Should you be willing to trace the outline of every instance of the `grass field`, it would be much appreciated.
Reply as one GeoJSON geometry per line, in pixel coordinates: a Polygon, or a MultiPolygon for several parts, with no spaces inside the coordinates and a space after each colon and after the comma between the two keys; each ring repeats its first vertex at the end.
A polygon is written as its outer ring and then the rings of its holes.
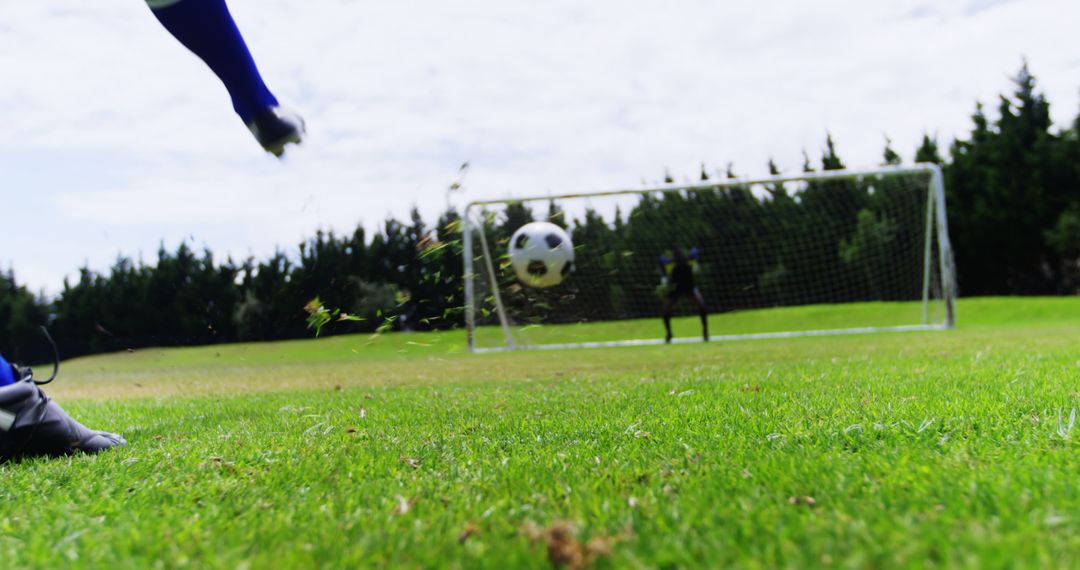
{"type": "MultiPolygon", "coordinates": [[[[709,316],[710,330],[713,337],[785,332],[877,327],[882,328],[923,324],[924,305],[920,302],[875,302],[779,308],[729,312],[709,316]]],[[[642,319],[553,326],[519,326],[512,329],[515,342],[521,345],[560,345],[650,339],[661,341],[664,331],[660,318],[642,319]]],[[[483,349],[500,348],[505,346],[502,328],[495,326],[479,327],[476,337],[476,347],[483,349]]],[[[682,339],[696,339],[701,337],[701,324],[696,316],[674,320],[673,331],[676,337],[682,339]]],[[[942,301],[928,303],[927,309],[928,323],[941,325],[944,321],[945,307],[942,301]]],[[[691,306],[683,306],[683,311],[693,311],[691,306]]]]}
{"type": "Polygon", "coordinates": [[[221,568],[379,567],[548,568],[556,560],[606,567],[1061,567],[1080,557],[1080,447],[1072,439],[1075,411],[1080,405],[1080,299],[964,299],[956,331],[486,355],[463,354],[461,333],[339,337],[308,341],[136,352],[68,361],[50,394],[89,426],[123,432],[130,446],[105,455],[0,465],[0,557],[6,567],[221,568]]]}

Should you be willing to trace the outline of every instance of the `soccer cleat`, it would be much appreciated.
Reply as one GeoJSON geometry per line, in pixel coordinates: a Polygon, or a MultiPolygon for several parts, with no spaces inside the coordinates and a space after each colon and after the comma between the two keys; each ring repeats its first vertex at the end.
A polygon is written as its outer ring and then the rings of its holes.
{"type": "Polygon", "coordinates": [[[304,120],[297,114],[280,107],[273,107],[255,116],[253,120],[247,125],[261,146],[268,152],[279,158],[283,155],[288,144],[300,144],[306,133],[304,120]]]}
{"type": "Polygon", "coordinates": [[[43,456],[54,457],[68,455],[78,452],[95,453],[114,447],[126,445],[124,438],[112,433],[91,430],[72,418],[57,404],[48,397],[35,382],[30,368],[15,368],[16,375],[20,380],[12,385],[0,388],[0,460],[4,461],[22,458],[43,456]]]}

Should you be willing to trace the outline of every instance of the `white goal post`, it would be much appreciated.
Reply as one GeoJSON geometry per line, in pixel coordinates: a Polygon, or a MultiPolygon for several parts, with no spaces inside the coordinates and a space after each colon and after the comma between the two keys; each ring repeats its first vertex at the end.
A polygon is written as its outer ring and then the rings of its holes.
{"type": "Polygon", "coordinates": [[[935,164],[818,172],[750,179],[706,180],[641,188],[474,201],[467,205],[462,216],[465,313],[470,352],[659,344],[666,341],[660,313],[675,302],[673,343],[945,329],[955,326],[956,279],[946,213],[943,174],[935,164]],[[561,285],[545,290],[528,288],[516,280],[507,260],[506,240],[517,227],[532,220],[548,220],[567,228],[574,242],[577,268],[561,285]],[[685,252],[693,259],[695,284],[704,296],[705,309],[665,284],[672,251],[685,252]]]}

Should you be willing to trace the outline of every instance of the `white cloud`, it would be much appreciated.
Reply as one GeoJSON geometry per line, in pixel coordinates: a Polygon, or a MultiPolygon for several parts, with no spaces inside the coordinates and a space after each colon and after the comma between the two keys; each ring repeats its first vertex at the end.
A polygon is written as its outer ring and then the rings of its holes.
{"type": "Polygon", "coordinates": [[[558,0],[528,4],[474,0],[452,3],[418,0],[391,3],[342,0],[232,0],[230,4],[268,80],[283,100],[303,111],[311,127],[311,142],[282,164],[261,155],[229,108],[228,99],[214,76],[163,32],[140,2],[90,3],[67,0],[0,0],[5,19],[0,37],[0,125],[0,193],[13,230],[0,236],[0,263],[11,263],[34,288],[58,289],[61,278],[83,262],[104,269],[120,251],[134,255],[190,236],[220,253],[266,255],[278,245],[288,248],[320,226],[349,231],[360,221],[372,227],[388,214],[403,216],[414,203],[430,218],[445,205],[444,191],[464,159],[474,164],[468,183],[472,197],[625,186],[659,178],[666,167],[690,177],[702,161],[717,169],[732,160],[742,174],[761,174],[771,155],[787,170],[799,167],[803,148],[816,157],[827,129],[834,133],[844,159],[853,167],[877,163],[885,133],[909,156],[925,129],[948,139],[966,132],[975,98],[992,102],[1026,55],[1062,125],[1076,116],[1080,43],[1070,24],[1080,19],[1080,5],[1066,0],[826,1],[638,2],[558,0]]]}

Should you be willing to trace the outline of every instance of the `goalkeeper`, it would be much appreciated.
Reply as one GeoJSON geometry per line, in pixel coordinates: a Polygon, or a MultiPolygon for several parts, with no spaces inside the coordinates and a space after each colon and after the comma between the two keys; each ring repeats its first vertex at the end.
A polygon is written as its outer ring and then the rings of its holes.
{"type": "Polygon", "coordinates": [[[665,342],[670,343],[673,338],[671,322],[675,302],[681,298],[685,297],[694,301],[698,308],[702,325],[703,340],[709,341],[707,310],[705,301],[695,282],[695,275],[699,269],[699,251],[693,247],[688,254],[678,247],[673,247],[669,254],[662,255],[659,259],[661,272],[662,315],[666,333],[665,342]]]}

